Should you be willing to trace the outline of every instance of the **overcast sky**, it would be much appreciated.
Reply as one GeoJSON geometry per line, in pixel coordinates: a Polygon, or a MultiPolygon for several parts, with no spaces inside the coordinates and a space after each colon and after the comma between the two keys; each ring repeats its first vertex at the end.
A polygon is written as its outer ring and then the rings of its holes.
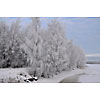
{"type": "MultiPolygon", "coordinates": [[[[91,54],[100,53],[100,18],[88,18],[72,17],[73,18],[69,17],[62,17],[58,18],[58,19],[62,20],[65,26],[66,30],[66,35],[69,39],[73,40],[74,44],[76,44],[82,47],[87,54],[91,54]]],[[[52,18],[44,17],[46,18],[41,18],[43,28],[44,27],[46,26],[46,22],[47,24],[52,18]]],[[[17,19],[14,17],[12,18],[0,18],[0,20],[5,20],[8,22],[6,23],[11,23],[13,21],[17,19]]],[[[22,25],[24,25],[28,23],[30,21],[29,18],[22,18],[22,23],[23,21],[22,25]]]]}

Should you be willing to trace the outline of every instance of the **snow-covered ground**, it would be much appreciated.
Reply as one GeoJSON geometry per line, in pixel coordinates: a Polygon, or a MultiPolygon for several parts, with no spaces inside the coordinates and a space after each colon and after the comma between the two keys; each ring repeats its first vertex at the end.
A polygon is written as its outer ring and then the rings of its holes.
{"type": "Polygon", "coordinates": [[[83,73],[79,74],[76,72],[76,74],[72,76],[64,78],[64,79],[59,82],[63,83],[67,83],[72,82],[77,83],[75,82],[82,83],[100,83],[100,64],[87,64],[87,67],[82,71],[81,72],[83,73]]]}
{"type": "Polygon", "coordinates": [[[100,64],[88,64],[88,66],[85,70],[85,74],[80,76],[79,78],[79,82],[83,82],[92,83],[100,83],[100,64]]]}
{"type": "MultiPolygon", "coordinates": [[[[59,74],[54,76],[54,77],[47,79],[42,78],[37,81],[37,83],[74,83],[72,82],[76,83],[79,82],[79,83],[94,82],[92,83],[97,82],[95,83],[100,82],[100,64],[89,64],[87,65],[88,67],[83,68],[85,69],[78,69],[71,71],[67,72],[63,72],[59,74]]],[[[6,69],[8,68],[4,69],[0,69],[0,81],[2,81],[6,82],[10,79],[8,78],[13,78],[9,80],[13,82],[16,82],[15,79],[18,80],[19,78],[20,82],[24,82],[23,81],[24,78],[28,78],[30,77],[27,72],[26,69],[27,68],[15,68],[17,69],[10,68],[6,69]],[[21,73],[22,75],[19,74],[21,73]]]]}
{"type": "Polygon", "coordinates": [[[5,69],[0,69],[0,82],[5,83],[14,83],[18,82],[21,83],[19,82],[23,83],[25,78],[30,78],[30,77],[27,72],[26,69],[27,68],[3,68],[5,69]]]}
{"type": "Polygon", "coordinates": [[[38,81],[38,82],[42,83],[40,82],[45,83],[51,83],[49,82],[54,83],[59,83],[57,82],[62,83],[91,83],[89,82],[93,83],[97,82],[96,83],[100,82],[100,64],[87,64],[87,67],[84,69],[78,69],[68,72],[64,72],[58,75],[57,75],[50,79],[42,79],[38,81]]]}
{"type": "Polygon", "coordinates": [[[67,72],[63,72],[59,74],[54,76],[54,77],[47,79],[41,79],[36,82],[41,83],[58,83],[63,79],[67,78],[74,75],[84,73],[84,70],[82,69],[78,69],[71,71],[67,72]]]}

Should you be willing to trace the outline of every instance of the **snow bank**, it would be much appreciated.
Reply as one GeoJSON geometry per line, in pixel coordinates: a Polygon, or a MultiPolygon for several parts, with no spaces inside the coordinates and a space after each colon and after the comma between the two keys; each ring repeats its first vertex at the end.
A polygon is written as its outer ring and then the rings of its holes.
{"type": "MultiPolygon", "coordinates": [[[[27,69],[25,68],[14,68],[16,69],[11,68],[7,68],[5,69],[0,69],[0,82],[4,81],[2,82],[5,83],[9,83],[7,82],[14,83],[21,83],[26,82],[23,80],[32,77],[27,73],[27,69]],[[21,74],[23,75],[20,75],[21,74]]],[[[37,81],[38,82],[33,81],[34,84],[34,82],[37,83],[58,83],[63,79],[67,77],[72,76],[78,74],[84,73],[84,70],[82,69],[77,69],[75,70],[65,72],[67,71],[65,71],[57,75],[52,76],[54,77],[48,78],[42,78],[37,81]]]]}
{"type": "Polygon", "coordinates": [[[68,77],[78,74],[83,74],[84,72],[84,70],[82,69],[75,69],[77,70],[73,70],[68,72],[63,72],[59,74],[54,76],[54,77],[47,79],[41,79],[36,82],[38,83],[58,83],[65,78],[68,77]]]}
{"type": "Polygon", "coordinates": [[[67,77],[60,81],[60,83],[78,83],[76,82],[81,83],[100,83],[100,64],[87,64],[88,68],[87,66],[83,71],[84,72],[80,74],[76,73],[76,74],[69,77],[67,77]]]}
{"type": "Polygon", "coordinates": [[[99,83],[100,81],[100,64],[88,64],[86,65],[88,66],[83,69],[78,69],[68,72],[64,72],[58,75],[56,75],[52,78],[48,79],[41,79],[36,82],[41,83],[60,83],[58,82],[63,83],[78,83],[76,82],[83,83],[99,83]]]}
{"type": "Polygon", "coordinates": [[[23,83],[24,81],[24,79],[29,78],[30,78],[30,77],[26,71],[26,68],[6,68],[4,69],[0,69],[0,83],[23,83]]]}
{"type": "MultiPolygon", "coordinates": [[[[100,64],[87,64],[88,67],[86,67],[83,69],[77,69],[70,71],[67,72],[65,71],[57,75],[52,76],[54,77],[48,78],[42,78],[40,79],[36,82],[34,83],[60,83],[58,82],[63,83],[69,83],[74,82],[74,83],[78,82],[83,83],[89,83],[89,82],[93,83],[91,82],[95,83],[99,83],[100,81],[100,64]]],[[[3,78],[3,81],[7,83],[7,80],[9,83],[8,79],[14,83],[16,82],[15,79],[18,78],[22,84],[23,81],[24,83],[23,79],[32,77],[29,75],[28,76],[27,69],[25,68],[14,68],[16,69],[11,68],[8,68],[4,69],[0,69],[0,83],[3,78]],[[20,73],[22,74],[24,75],[20,75],[20,73]]]]}

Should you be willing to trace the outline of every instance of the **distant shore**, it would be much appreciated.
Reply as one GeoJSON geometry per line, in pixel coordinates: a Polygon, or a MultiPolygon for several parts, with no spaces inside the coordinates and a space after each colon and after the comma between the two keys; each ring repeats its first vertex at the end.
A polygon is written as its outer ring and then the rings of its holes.
{"type": "Polygon", "coordinates": [[[88,61],[85,63],[90,64],[100,64],[100,61],[88,61]]]}

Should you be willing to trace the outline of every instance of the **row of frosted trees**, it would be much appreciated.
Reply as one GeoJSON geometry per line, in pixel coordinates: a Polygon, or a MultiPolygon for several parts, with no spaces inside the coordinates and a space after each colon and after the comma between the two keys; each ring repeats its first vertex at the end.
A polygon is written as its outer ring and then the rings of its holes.
{"type": "Polygon", "coordinates": [[[41,23],[39,18],[31,18],[32,21],[31,22],[27,27],[25,31],[26,36],[24,41],[25,41],[23,46],[25,49],[25,50],[29,56],[30,60],[31,70],[30,69],[29,73],[35,76],[42,77],[49,77],[55,74],[57,74],[63,71],[67,71],[72,70],[76,68],[83,68],[85,65],[85,55],[82,49],[77,46],[74,45],[71,41],[66,38],[66,34],[65,29],[62,23],[59,21],[55,19],[56,20],[53,20],[48,24],[46,29],[41,28],[41,23]]]}
{"type": "MultiPolygon", "coordinates": [[[[14,52],[10,54],[8,58],[11,59],[10,63],[15,63],[11,66],[19,66],[18,64],[23,67],[26,66],[30,66],[30,70],[28,70],[29,74],[39,77],[49,77],[59,73],[63,71],[67,71],[72,70],[76,68],[84,68],[85,64],[85,55],[81,48],[78,48],[80,47],[74,45],[71,41],[66,38],[66,34],[65,29],[62,23],[59,21],[55,19],[50,22],[47,26],[47,28],[42,28],[40,18],[36,17],[37,18],[33,17],[35,18],[31,18],[30,17],[31,21],[26,27],[22,28],[21,28],[19,20],[18,20],[8,27],[6,24],[3,26],[4,25],[0,23],[0,37],[1,37],[1,34],[4,33],[7,35],[3,36],[8,38],[4,39],[5,38],[0,38],[0,44],[4,42],[5,43],[1,45],[4,46],[4,44],[8,45],[6,47],[10,48],[12,50],[6,49],[10,52],[14,52]],[[3,31],[3,29],[2,27],[5,27],[3,31]],[[12,59],[12,54],[14,55],[12,59]],[[3,42],[1,42],[2,39],[3,39],[3,42]],[[19,63],[17,60],[19,60],[20,59],[19,63]],[[20,54],[20,58],[19,56],[20,54]],[[6,28],[8,29],[5,29],[6,28]],[[15,59],[15,62],[14,61],[15,59]]],[[[0,50],[2,51],[1,47],[0,45],[0,50]]]]}
{"type": "Polygon", "coordinates": [[[23,42],[21,42],[19,37],[21,32],[20,29],[20,24],[19,20],[17,20],[10,25],[6,24],[4,21],[0,21],[0,68],[6,68],[10,67],[14,68],[26,66],[28,65],[27,59],[27,55],[22,47],[21,49],[20,47],[22,43],[23,42]]]}

